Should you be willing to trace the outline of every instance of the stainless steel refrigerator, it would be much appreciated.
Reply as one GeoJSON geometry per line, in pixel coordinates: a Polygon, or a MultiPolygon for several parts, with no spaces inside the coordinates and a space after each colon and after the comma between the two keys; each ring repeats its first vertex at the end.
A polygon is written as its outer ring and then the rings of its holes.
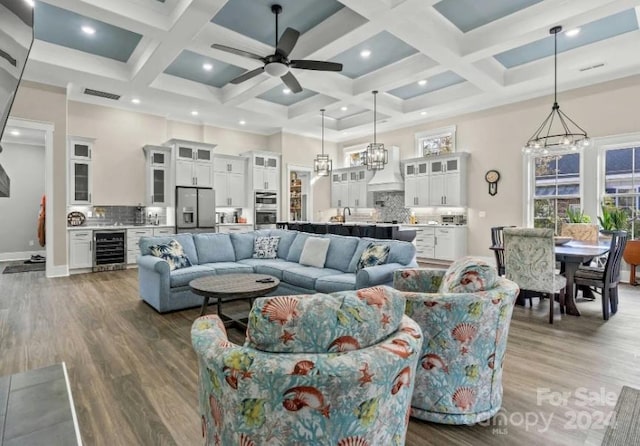
{"type": "Polygon", "coordinates": [[[215,232],[215,191],[211,188],[185,187],[176,187],[176,232],[181,233],[190,232],[194,233],[201,232],[215,232]]]}

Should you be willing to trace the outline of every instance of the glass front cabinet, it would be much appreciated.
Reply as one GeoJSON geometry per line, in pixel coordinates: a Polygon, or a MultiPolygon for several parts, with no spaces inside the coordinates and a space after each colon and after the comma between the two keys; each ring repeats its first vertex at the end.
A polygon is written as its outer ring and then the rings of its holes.
{"type": "Polygon", "coordinates": [[[68,201],[70,205],[86,205],[92,203],[92,155],[94,140],[92,139],[76,137],[69,137],[69,162],[68,201]]]}
{"type": "Polygon", "coordinates": [[[171,206],[171,201],[170,184],[171,148],[169,147],[146,145],[143,149],[145,153],[146,163],[146,181],[147,187],[146,198],[148,206],[171,206]]]}

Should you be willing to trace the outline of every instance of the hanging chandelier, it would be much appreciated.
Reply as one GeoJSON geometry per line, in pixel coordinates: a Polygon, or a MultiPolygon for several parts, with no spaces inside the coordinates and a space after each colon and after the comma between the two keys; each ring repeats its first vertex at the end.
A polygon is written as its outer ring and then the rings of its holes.
{"type": "Polygon", "coordinates": [[[363,155],[363,164],[366,165],[368,170],[379,170],[384,169],[384,165],[388,163],[388,152],[383,143],[377,143],[376,138],[376,121],[377,109],[376,98],[378,91],[374,90],[372,92],[374,96],[374,123],[373,142],[368,145],[363,155]]]}
{"type": "Polygon", "coordinates": [[[554,35],[554,102],[550,113],[538,128],[522,149],[525,154],[540,154],[544,155],[553,150],[576,150],[580,146],[585,147],[590,145],[590,141],[585,130],[578,125],[561,110],[557,100],[557,36],[562,30],[562,26],[555,26],[548,31],[554,35]]]}
{"type": "Polygon", "coordinates": [[[329,176],[332,170],[332,162],[329,156],[324,154],[324,119],[325,109],[321,109],[322,117],[322,138],[321,142],[322,146],[322,153],[317,155],[314,161],[314,172],[319,176],[329,176]]]}

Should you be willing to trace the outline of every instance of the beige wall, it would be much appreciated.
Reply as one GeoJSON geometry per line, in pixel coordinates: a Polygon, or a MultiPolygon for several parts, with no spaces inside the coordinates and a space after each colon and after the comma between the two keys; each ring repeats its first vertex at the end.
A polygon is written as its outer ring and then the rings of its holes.
{"type": "MultiPolygon", "coordinates": [[[[53,262],[53,267],[67,265],[66,226],[66,183],[67,167],[66,162],[67,110],[66,91],[61,88],[46,86],[29,82],[22,81],[18,90],[11,111],[12,117],[51,123],[55,126],[53,141],[53,195],[47,198],[53,201],[53,215],[46,218],[53,218],[53,235],[46,243],[53,243],[53,259],[47,259],[53,262]]],[[[52,174],[46,171],[46,175],[52,174]]]]}
{"type": "MultiPolygon", "coordinates": [[[[457,124],[457,150],[470,152],[468,176],[469,232],[469,253],[475,255],[490,255],[487,248],[490,244],[490,227],[501,225],[523,225],[523,200],[522,157],[521,148],[551,110],[552,97],[545,97],[537,99],[483,111],[437,122],[425,124],[379,134],[377,139],[387,145],[396,145],[400,147],[403,159],[415,156],[414,133],[457,124]],[[484,174],[488,169],[497,169],[501,174],[497,196],[488,196],[484,174]],[[486,211],[486,218],[479,218],[479,211],[486,211]]],[[[560,93],[559,100],[562,110],[585,129],[591,137],[596,137],[640,131],[640,115],[637,110],[640,99],[640,75],[567,92],[560,93]]],[[[367,142],[368,137],[342,143],[339,148],[367,142]]]]}

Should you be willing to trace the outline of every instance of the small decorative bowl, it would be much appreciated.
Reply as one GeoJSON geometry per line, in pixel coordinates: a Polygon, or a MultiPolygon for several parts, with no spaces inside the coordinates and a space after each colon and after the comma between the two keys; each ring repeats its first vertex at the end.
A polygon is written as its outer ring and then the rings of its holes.
{"type": "Polygon", "coordinates": [[[555,245],[559,246],[562,245],[566,244],[572,240],[572,237],[560,236],[555,236],[554,239],[555,245]]]}

